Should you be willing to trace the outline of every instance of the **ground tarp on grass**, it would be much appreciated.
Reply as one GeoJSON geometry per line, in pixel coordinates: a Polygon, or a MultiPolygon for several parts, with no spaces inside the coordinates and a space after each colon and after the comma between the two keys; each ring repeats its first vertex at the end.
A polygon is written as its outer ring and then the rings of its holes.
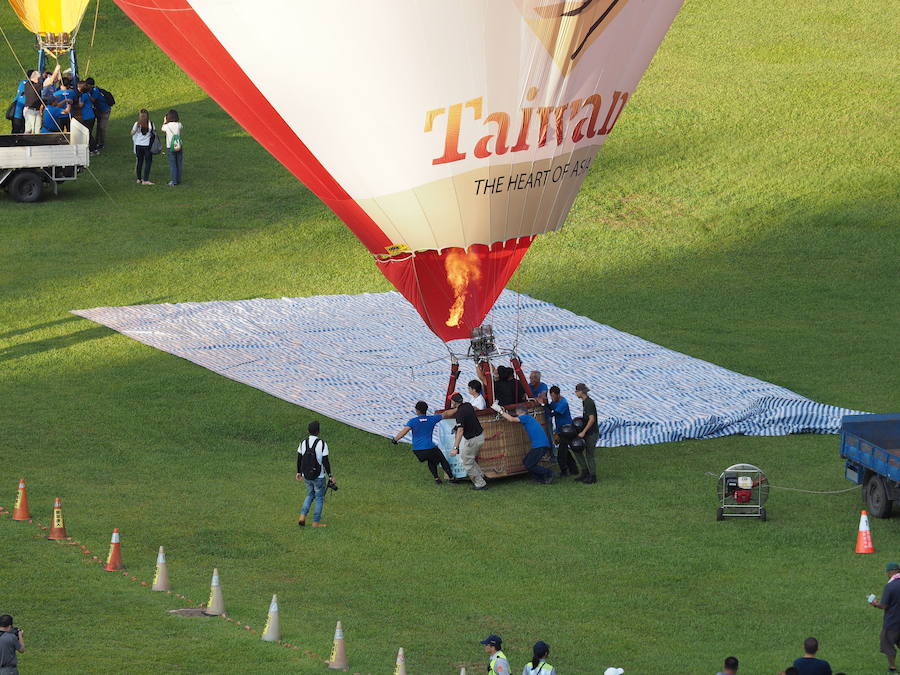
{"type": "MultiPolygon", "coordinates": [[[[421,398],[433,408],[442,406],[449,370],[449,351],[422,323],[416,312],[397,292],[390,293],[107,307],[72,312],[153,347],[181,357],[220,374],[349,425],[381,436],[392,436],[413,413],[413,404],[421,398]]],[[[526,371],[541,370],[545,383],[559,385],[575,416],[582,410],[573,386],[586,382],[597,405],[602,446],[637,445],[738,434],[768,436],[805,432],[837,433],[843,415],[859,412],[814,402],[786,389],[671,350],[530,297],[505,290],[486,321],[493,324],[498,346],[516,346],[526,371]]],[[[467,381],[475,377],[472,362],[463,362],[458,388],[464,395],[467,381]]],[[[465,353],[468,344],[460,340],[450,344],[454,351],[465,353]]]]}

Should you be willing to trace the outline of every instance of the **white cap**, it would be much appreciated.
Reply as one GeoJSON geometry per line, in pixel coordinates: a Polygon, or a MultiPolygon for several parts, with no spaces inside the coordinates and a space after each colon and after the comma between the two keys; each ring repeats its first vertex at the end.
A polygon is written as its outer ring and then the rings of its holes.
{"type": "Polygon", "coordinates": [[[605,670],[604,675],[623,675],[625,671],[621,668],[615,667],[610,667],[605,670]]]}

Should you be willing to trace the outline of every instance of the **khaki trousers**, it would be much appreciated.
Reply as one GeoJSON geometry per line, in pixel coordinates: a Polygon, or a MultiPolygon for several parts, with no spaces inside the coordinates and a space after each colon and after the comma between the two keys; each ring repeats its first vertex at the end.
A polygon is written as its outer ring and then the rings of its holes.
{"type": "Polygon", "coordinates": [[[481,487],[485,485],[486,481],[480,468],[476,461],[485,440],[483,433],[471,439],[463,438],[460,444],[460,457],[467,474],[474,486],[481,487]]]}

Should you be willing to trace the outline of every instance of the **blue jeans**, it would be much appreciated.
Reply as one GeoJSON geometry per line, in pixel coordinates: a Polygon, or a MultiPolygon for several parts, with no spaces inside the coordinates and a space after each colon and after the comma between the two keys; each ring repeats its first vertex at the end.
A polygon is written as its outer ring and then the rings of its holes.
{"type": "Polygon", "coordinates": [[[539,465],[539,460],[551,449],[547,446],[543,447],[533,448],[528,452],[523,460],[524,467],[538,480],[545,480],[554,476],[552,470],[539,465]]]}
{"type": "Polygon", "coordinates": [[[322,477],[314,480],[304,479],[307,489],[307,495],[301,509],[301,515],[306,515],[308,513],[314,499],[315,499],[314,522],[319,522],[323,509],[327,477],[322,477]]]}
{"type": "Polygon", "coordinates": [[[170,182],[176,185],[180,184],[182,180],[183,150],[177,151],[167,150],[167,157],[170,170],[170,182]]]}

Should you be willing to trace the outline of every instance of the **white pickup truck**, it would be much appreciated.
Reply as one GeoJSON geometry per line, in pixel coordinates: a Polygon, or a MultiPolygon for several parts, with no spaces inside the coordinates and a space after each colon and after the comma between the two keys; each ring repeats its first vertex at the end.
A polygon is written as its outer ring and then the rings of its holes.
{"type": "Polygon", "coordinates": [[[20,202],[35,202],[41,198],[44,183],[51,184],[55,195],[60,183],[76,179],[80,170],[89,165],[89,130],[76,120],[72,118],[70,133],[20,134],[0,135],[0,187],[5,188],[12,198],[20,202]]]}

